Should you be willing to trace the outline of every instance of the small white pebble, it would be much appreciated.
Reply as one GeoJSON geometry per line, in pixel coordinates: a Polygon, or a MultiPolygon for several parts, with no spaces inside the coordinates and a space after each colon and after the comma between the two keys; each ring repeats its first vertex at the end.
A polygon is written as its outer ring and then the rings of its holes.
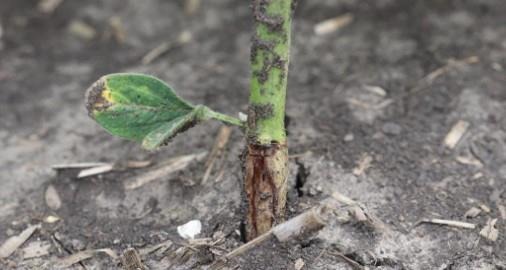
{"type": "Polygon", "coordinates": [[[349,134],[346,134],[343,140],[346,142],[349,142],[354,140],[354,135],[351,133],[347,133],[349,134]]]}
{"type": "Polygon", "coordinates": [[[178,234],[183,238],[186,239],[192,239],[201,232],[202,225],[200,221],[198,220],[192,220],[187,223],[183,225],[177,227],[178,234]]]}
{"type": "Polygon", "coordinates": [[[294,266],[295,270],[301,270],[304,266],[305,264],[302,258],[300,258],[296,260],[294,264],[294,266]]]}

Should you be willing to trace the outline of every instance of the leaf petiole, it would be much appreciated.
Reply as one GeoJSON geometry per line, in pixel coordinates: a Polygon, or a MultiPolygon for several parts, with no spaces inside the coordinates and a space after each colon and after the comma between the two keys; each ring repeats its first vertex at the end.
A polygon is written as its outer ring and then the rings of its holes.
{"type": "Polygon", "coordinates": [[[210,118],[221,121],[222,123],[230,125],[234,125],[243,128],[245,127],[245,122],[244,122],[237,118],[224,114],[214,111],[206,106],[201,105],[199,105],[203,107],[202,110],[203,110],[202,115],[205,119],[210,119],[210,118]]]}

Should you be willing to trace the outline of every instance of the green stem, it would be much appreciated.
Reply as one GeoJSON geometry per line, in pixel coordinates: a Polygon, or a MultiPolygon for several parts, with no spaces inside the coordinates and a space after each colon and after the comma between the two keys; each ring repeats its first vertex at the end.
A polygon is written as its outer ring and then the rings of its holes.
{"type": "Polygon", "coordinates": [[[283,144],[286,140],[286,135],[284,127],[285,105],[289,58],[293,0],[253,0],[253,11],[255,27],[251,50],[251,65],[252,75],[250,85],[250,105],[248,115],[248,137],[250,142],[261,144],[279,143],[283,144]]]}
{"type": "Polygon", "coordinates": [[[246,222],[247,239],[252,239],[270,230],[272,226],[283,221],[285,217],[286,198],[287,192],[288,154],[284,124],[286,91],[288,70],[290,41],[292,9],[294,0],[252,0],[255,27],[251,50],[251,63],[252,75],[250,85],[250,94],[247,127],[247,149],[244,161],[244,168],[245,174],[244,187],[247,205],[246,222]]]}

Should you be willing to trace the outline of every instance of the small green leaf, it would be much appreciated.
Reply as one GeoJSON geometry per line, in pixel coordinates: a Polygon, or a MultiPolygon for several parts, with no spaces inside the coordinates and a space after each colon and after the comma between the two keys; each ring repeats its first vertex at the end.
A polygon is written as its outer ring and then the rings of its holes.
{"type": "MultiPolygon", "coordinates": [[[[189,127],[194,125],[196,120],[194,111],[195,107],[186,102],[175,94],[175,93],[168,85],[154,77],[137,74],[110,74],[101,78],[88,89],[86,106],[90,116],[109,132],[117,136],[141,142],[148,135],[174,122],[180,122],[178,126],[189,127]]],[[[160,142],[156,145],[162,144],[176,135],[180,131],[184,131],[183,128],[175,128],[173,133],[166,133],[168,138],[159,138],[160,142]]],[[[154,145],[150,143],[146,145],[154,145]]]]}
{"type": "Polygon", "coordinates": [[[111,134],[121,137],[141,142],[145,149],[154,149],[165,144],[176,135],[192,127],[202,121],[213,118],[228,124],[243,126],[241,121],[232,117],[215,112],[203,105],[193,106],[182,99],[166,84],[155,77],[138,74],[111,74],[103,77],[96,82],[87,90],[86,99],[86,105],[89,115],[111,134]]]}

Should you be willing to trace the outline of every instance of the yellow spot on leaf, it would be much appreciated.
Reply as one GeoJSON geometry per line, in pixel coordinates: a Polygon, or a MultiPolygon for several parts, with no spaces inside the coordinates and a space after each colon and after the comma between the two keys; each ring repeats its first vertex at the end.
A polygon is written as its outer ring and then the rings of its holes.
{"type": "Polygon", "coordinates": [[[102,94],[101,95],[107,102],[112,103],[113,103],[113,100],[111,92],[107,89],[105,89],[106,90],[102,91],[102,94]]]}

